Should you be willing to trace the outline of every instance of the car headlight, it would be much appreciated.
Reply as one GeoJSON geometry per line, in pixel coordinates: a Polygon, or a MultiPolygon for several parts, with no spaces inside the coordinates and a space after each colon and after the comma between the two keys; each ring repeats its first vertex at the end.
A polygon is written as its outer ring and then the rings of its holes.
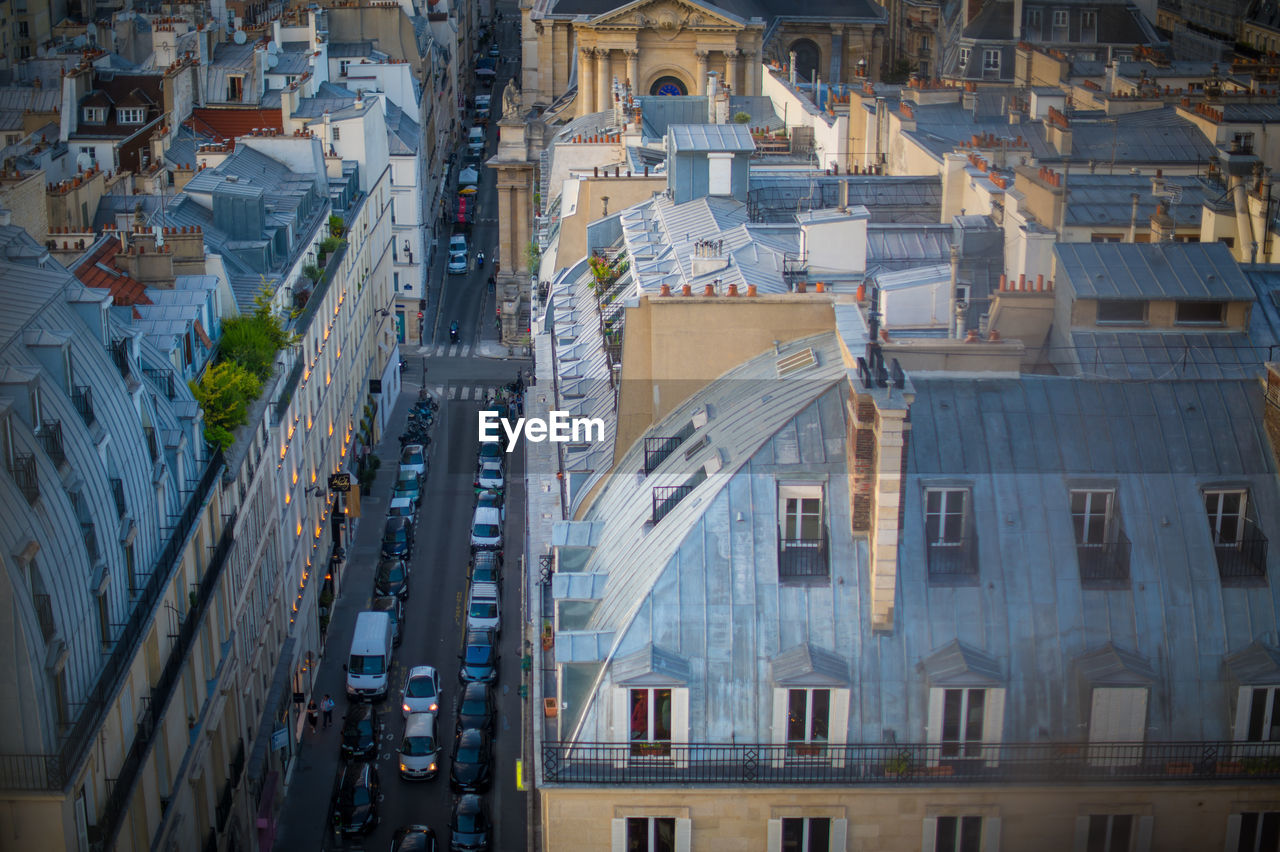
{"type": "Polygon", "coordinates": [[[429,710],[431,712],[438,712],[438,704],[434,702],[430,705],[429,710]]]}
{"type": "Polygon", "coordinates": [[[431,763],[430,765],[429,763],[428,771],[432,771],[433,772],[437,770],[437,764],[433,763],[431,763]]]}
{"type": "Polygon", "coordinates": [[[405,772],[409,771],[407,766],[403,763],[400,763],[399,767],[401,772],[405,772]]]}
{"type": "Polygon", "coordinates": [[[403,712],[408,713],[412,712],[410,706],[406,703],[401,706],[403,707],[402,708],[403,712]]]}

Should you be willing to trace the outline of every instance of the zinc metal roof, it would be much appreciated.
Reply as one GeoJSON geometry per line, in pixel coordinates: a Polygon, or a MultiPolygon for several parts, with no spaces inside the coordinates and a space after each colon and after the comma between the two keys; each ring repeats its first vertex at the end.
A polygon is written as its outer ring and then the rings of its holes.
{"type": "Polygon", "coordinates": [[[1161,299],[1227,301],[1254,301],[1255,295],[1253,288],[1226,246],[1220,243],[1060,243],[1055,244],[1060,279],[1066,279],[1077,298],[1104,299],[1161,299]]]}
{"type": "Polygon", "coordinates": [[[734,124],[672,124],[667,129],[670,140],[671,149],[674,153],[697,152],[753,152],[755,148],[750,132],[744,125],[734,124]]]}

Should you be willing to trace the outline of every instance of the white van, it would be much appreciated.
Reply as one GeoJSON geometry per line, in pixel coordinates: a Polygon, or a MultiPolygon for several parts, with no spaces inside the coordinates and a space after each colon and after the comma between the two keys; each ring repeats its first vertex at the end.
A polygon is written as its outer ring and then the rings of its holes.
{"type": "Polygon", "coordinates": [[[440,748],[437,733],[437,713],[417,712],[409,715],[406,721],[405,731],[398,754],[400,776],[406,779],[427,779],[434,778],[438,772],[440,757],[440,748]]]}
{"type": "Polygon", "coordinates": [[[471,533],[471,546],[473,550],[502,550],[503,525],[501,514],[501,509],[495,506],[478,505],[474,512],[471,533]]]}
{"type": "Polygon", "coordinates": [[[347,667],[346,690],[349,697],[356,700],[363,699],[380,700],[386,697],[388,690],[388,676],[392,660],[393,637],[390,613],[366,611],[358,614],[347,667]]]}
{"type": "Polygon", "coordinates": [[[496,633],[500,632],[500,602],[497,584],[490,582],[473,582],[471,585],[466,626],[468,630],[492,629],[496,633]]]}
{"type": "Polygon", "coordinates": [[[474,102],[476,110],[476,116],[478,120],[488,119],[490,115],[491,97],[489,94],[480,94],[475,96],[474,102]]]}
{"type": "Polygon", "coordinates": [[[485,144],[484,128],[477,126],[472,126],[469,131],[468,138],[468,150],[479,154],[483,152],[485,144]]]}

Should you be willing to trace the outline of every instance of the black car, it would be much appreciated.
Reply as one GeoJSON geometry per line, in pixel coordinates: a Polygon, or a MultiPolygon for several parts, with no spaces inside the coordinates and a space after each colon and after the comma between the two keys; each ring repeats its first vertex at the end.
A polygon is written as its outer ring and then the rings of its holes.
{"type": "Polygon", "coordinates": [[[497,677],[497,668],[499,657],[495,633],[491,628],[481,630],[470,630],[465,633],[463,652],[460,656],[461,664],[458,677],[463,683],[476,682],[493,683],[497,677]]]}
{"type": "Polygon", "coordinates": [[[342,764],[333,809],[334,829],[343,834],[366,834],[374,828],[378,821],[378,801],[380,797],[380,786],[376,765],[367,761],[355,761],[342,764]]]}
{"type": "Polygon", "coordinates": [[[463,686],[458,708],[456,730],[460,731],[469,727],[494,732],[496,708],[491,686],[484,682],[470,682],[463,686]]]}
{"type": "Polygon", "coordinates": [[[490,834],[492,825],[487,809],[481,796],[474,794],[465,794],[455,799],[450,824],[450,850],[457,852],[487,852],[490,848],[490,834]]]}
{"type": "Polygon", "coordinates": [[[472,793],[486,791],[491,784],[492,739],[489,733],[479,729],[466,729],[455,734],[450,774],[450,786],[453,791],[472,793]]]}
{"type": "Polygon", "coordinates": [[[381,550],[383,558],[394,558],[407,559],[412,555],[414,540],[414,527],[407,517],[399,516],[394,516],[386,518],[381,545],[381,550]]]}
{"type": "Polygon", "coordinates": [[[357,703],[350,705],[344,718],[341,739],[341,750],[344,757],[372,760],[375,759],[381,732],[381,722],[374,708],[370,704],[357,703]]]}
{"type": "Polygon", "coordinates": [[[394,834],[391,852],[437,852],[438,847],[435,835],[430,827],[423,825],[411,825],[398,828],[394,834]]]}
{"type": "Polygon", "coordinates": [[[376,612],[381,611],[387,612],[391,616],[393,635],[393,646],[400,646],[402,639],[403,613],[403,604],[400,599],[394,595],[381,595],[375,594],[371,601],[369,609],[376,612]]]}
{"type": "Polygon", "coordinates": [[[374,590],[376,595],[392,595],[404,600],[408,598],[409,592],[408,577],[409,573],[408,564],[404,559],[397,557],[385,557],[380,560],[375,573],[374,590]]]}

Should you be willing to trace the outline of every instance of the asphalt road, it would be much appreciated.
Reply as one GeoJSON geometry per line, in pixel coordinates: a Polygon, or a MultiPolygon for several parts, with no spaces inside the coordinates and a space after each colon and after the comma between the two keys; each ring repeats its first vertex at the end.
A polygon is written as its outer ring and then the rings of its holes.
{"type": "MultiPolygon", "coordinates": [[[[435,830],[442,849],[448,849],[448,825],[453,801],[448,775],[458,693],[457,669],[465,617],[470,518],[474,506],[473,475],[477,449],[476,425],[483,392],[510,382],[529,362],[470,357],[481,341],[496,341],[493,298],[487,287],[496,237],[494,176],[482,167],[477,218],[468,238],[471,253],[482,247],[488,260],[483,270],[473,268],[465,275],[444,275],[447,252],[440,252],[430,273],[435,312],[428,311],[427,343],[417,351],[405,350],[404,392],[377,451],[383,462],[371,495],[362,499],[362,516],[355,534],[312,693],[317,702],[328,692],[338,702],[333,726],[314,733],[305,730],[279,821],[275,849],[386,850],[397,826],[426,823],[435,830]],[[382,796],[379,827],[363,838],[335,837],[330,824],[330,799],[339,768],[340,722],[347,705],[343,669],[357,613],[368,607],[389,493],[398,463],[398,437],[410,402],[416,398],[426,370],[426,386],[444,388],[428,454],[430,470],[419,514],[403,640],[395,652],[388,699],[379,705],[384,725],[378,760],[382,796]],[[438,724],[442,750],[440,775],[429,782],[407,782],[398,777],[396,752],[405,726],[398,699],[408,668],[428,664],[438,668],[444,694],[438,724]],[[449,322],[460,322],[463,345],[437,355],[438,344],[447,344],[449,322]]],[[[493,787],[487,797],[496,826],[493,850],[523,850],[527,843],[525,794],[516,791],[516,762],[521,752],[521,714],[527,711],[520,696],[520,555],[524,527],[523,455],[508,455],[505,541],[508,558],[504,571],[501,648],[493,787]]],[[[503,4],[505,23],[498,26],[506,56],[516,44],[513,4],[503,4]]],[[[499,112],[502,87],[517,65],[503,64],[492,90],[499,112]]],[[[490,122],[486,157],[492,156],[496,128],[490,122]]]]}

